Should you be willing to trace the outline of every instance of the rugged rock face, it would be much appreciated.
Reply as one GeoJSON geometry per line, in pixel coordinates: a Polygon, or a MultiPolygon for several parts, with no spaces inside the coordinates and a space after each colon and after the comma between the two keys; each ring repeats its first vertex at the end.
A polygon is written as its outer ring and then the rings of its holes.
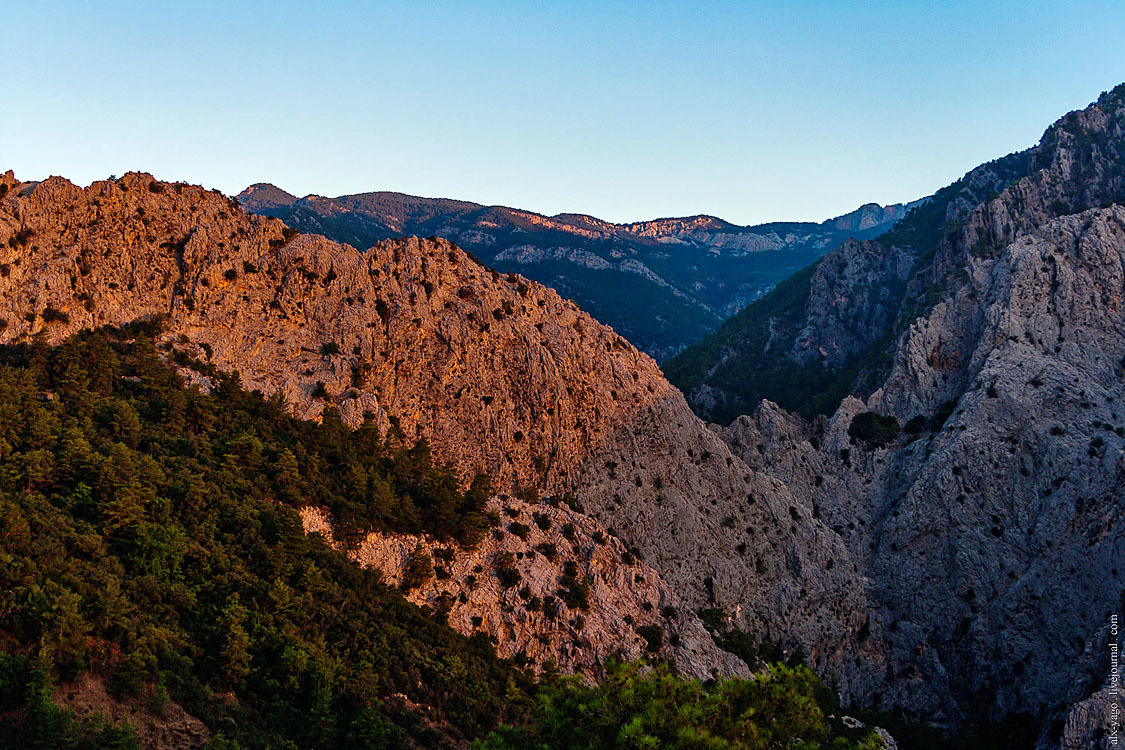
{"type": "Polygon", "coordinates": [[[879,642],[891,679],[878,697],[882,703],[953,721],[1021,715],[1044,720],[1041,747],[1095,746],[1108,725],[1104,629],[1123,602],[1125,544],[1125,217],[1121,154],[1125,148],[1125,92],[1122,86],[1088,109],[1061,119],[1026,158],[1030,172],[993,197],[970,209],[951,200],[949,214],[953,219],[920,255],[899,231],[872,243],[848,243],[825,258],[810,279],[815,292],[804,304],[806,339],[796,341],[791,357],[810,350],[831,366],[878,340],[878,329],[903,332],[888,345],[887,364],[870,369],[880,377],[869,396],[845,398],[832,416],[805,421],[767,401],[723,430],[724,438],[750,467],[784,482],[793,496],[818,508],[826,524],[839,533],[870,584],[868,639],[879,642]],[[870,410],[896,419],[905,429],[895,438],[874,438],[851,429],[856,416],[870,410]],[[902,295],[864,294],[865,285],[902,295]]]}
{"type": "Polygon", "coordinates": [[[617,224],[575,213],[549,217],[523,210],[444,199],[432,199],[382,192],[327,198],[313,195],[298,199],[271,185],[258,183],[238,196],[248,211],[280,217],[292,226],[361,248],[393,237],[437,235],[454,241],[500,270],[520,272],[553,288],[658,360],[668,357],[716,328],[721,322],[794,271],[814,261],[846,237],[872,237],[903,216],[910,205],[879,206],[871,203],[853,212],[822,223],[777,223],[745,228],[708,215],[617,224]]]}
{"type": "Polygon", "coordinates": [[[1039,715],[1060,700],[1081,672],[1076,668],[1087,641],[1119,605],[1123,579],[1119,561],[1125,558],[1125,520],[1119,500],[1125,496],[1125,421],[1122,358],[1125,354],[1125,320],[1120,305],[1125,283],[1125,209],[1115,207],[1057,220],[1039,235],[1019,238],[998,260],[979,263],[966,287],[915,324],[900,344],[891,378],[865,402],[849,398],[831,419],[811,425],[766,403],[751,417],[740,418],[725,431],[726,439],[751,466],[781,479],[794,494],[818,505],[828,524],[842,533],[870,579],[882,637],[890,646],[889,667],[900,676],[887,698],[933,715],[968,714],[970,700],[986,698],[995,718],[1010,712],[1039,715]],[[872,448],[847,436],[854,415],[870,409],[921,427],[885,448],[872,448]],[[948,336],[956,336],[969,369],[953,378],[943,358],[932,356],[948,336]],[[962,338],[978,318],[985,321],[971,342],[962,338]],[[935,400],[952,402],[943,411],[935,400]]]}
{"type": "MultiPolygon", "coordinates": [[[[658,572],[633,556],[619,539],[607,535],[597,522],[558,503],[531,504],[506,496],[495,499],[491,507],[502,516],[502,525],[471,551],[450,547],[424,537],[371,534],[349,555],[362,565],[380,570],[388,583],[401,586],[412,556],[420,548],[433,561],[437,574],[409,591],[409,600],[446,613],[451,625],[463,633],[487,632],[501,656],[523,658],[539,669],[552,662],[564,671],[599,677],[605,660],[616,653],[632,659],[655,653],[673,660],[682,672],[708,680],[716,675],[749,673],[739,659],[717,648],[710,634],[658,572]],[[642,636],[646,627],[659,629],[661,644],[651,643],[642,636]]],[[[301,512],[306,529],[333,538],[331,520],[321,511],[308,507],[301,512]]]]}
{"type": "Polygon", "coordinates": [[[982,165],[915,208],[891,230],[868,243],[844,243],[830,253],[809,273],[802,273],[728,321],[716,336],[695,345],[665,365],[670,379],[686,393],[694,409],[704,417],[725,423],[753,410],[763,397],[804,413],[829,413],[851,389],[872,393],[885,379],[891,345],[914,320],[930,311],[967,272],[974,258],[993,258],[1020,234],[1041,227],[1051,220],[1125,199],[1125,140],[1120,87],[1086,110],[1069,114],[1047,130],[1037,147],[982,165]]]}
{"type": "Polygon", "coordinates": [[[812,277],[805,310],[806,324],[797,335],[789,354],[798,363],[816,362],[836,369],[876,341],[893,323],[905,283],[914,264],[914,258],[908,253],[894,246],[886,247],[877,242],[860,243],[849,239],[817,265],[812,277]]]}
{"type": "Polygon", "coordinates": [[[808,416],[829,412],[857,385],[869,393],[883,375],[884,352],[906,321],[920,315],[939,292],[945,276],[927,276],[948,222],[958,222],[986,197],[997,194],[1029,169],[1030,157],[1026,151],[981,166],[925,201],[917,204],[894,228],[871,241],[844,241],[814,266],[793,275],[769,294],[732,316],[715,335],[692,346],[663,365],[669,379],[685,393],[694,410],[706,419],[726,423],[753,410],[763,398],[808,416]]]}
{"type": "MultiPolygon", "coordinates": [[[[1054,126],[1035,149],[983,167],[939,194],[876,243],[847,243],[815,268],[787,283],[704,353],[701,384],[727,409],[744,397],[713,377],[722,368],[744,368],[746,375],[833,401],[833,414],[806,421],[767,401],[726,428],[705,426],[649,358],[548,289],[517,275],[490,271],[446,240],[394,240],[362,253],[319,236],[295,235],[276,219],[248,216],[224,196],[135,174],[80,189],[56,177],[34,185],[0,180],[0,341],[25,340],[41,331],[54,340],[79,328],[167,314],[166,344],[239,372],[248,385],[284,396],[299,416],[314,417],[331,404],[354,424],[368,411],[385,427],[396,423],[408,437],[424,437],[466,477],[488,470],[504,493],[574,494],[581,512],[511,504],[529,538],[507,532],[448,561],[450,576],[415,589],[415,600],[446,608],[459,628],[487,630],[510,652],[592,671],[631,613],[672,606],[664,631],[681,639],[670,655],[696,675],[740,669],[708,644],[694,610],[721,606],[734,623],[793,650],[800,645],[816,668],[836,681],[843,696],[948,722],[1024,715],[1043,722],[1042,746],[1096,737],[1106,684],[1098,644],[1111,612],[1120,607],[1125,549],[1125,310],[1125,91],[1124,86],[1054,126]],[[607,606],[552,619],[528,612],[519,593],[473,571],[504,552],[534,597],[586,575],[607,606]],[[565,518],[573,518],[576,539],[554,562],[527,556],[565,518]],[[651,572],[621,561],[621,545],[636,549],[651,572]],[[748,368],[754,357],[787,362],[782,369],[748,368]],[[533,511],[552,517],[550,530],[527,523],[533,511]],[[889,420],[873,431],[871,410],[889,420]]],[[[420,539],[370,538],[356,555],[395,580],[420,539]]],[[[674,231],[722,231],[691,223],[674,231]]],[[[604,231],[584,216],[582,232],[604,231]]]]}
{"type": "MultiPolygon", "coordinates": [[[[384,428],[396,423],[408,437],[428,437],[439,457],[452,461],[465,479],[482,470],[505,492],[533,486],[550,495],[573,491],[592,520],[636,549],[677,594],[686,618],[703,605],[723,607],[734,622],[790,649],[800,645],[824,672],[839,672],[845,695],[862,694],[883,679],[877,654],[865,661],[855,635],[865,626],[866,594],[841,539],[781,483],[750,470],[695,416],[649,358],[553,292],[521,277],[489,271],[444,239],[386,241],[363,254],[318,236],[294,235],[278,220],[244,215],[223,196],[134,174],[81,189],[57,177],[35,185],[16,183],[9,173],[0,207],[0,316],[6,321],[0,340],[17,341],[43,331],[53,341],[79,329],[160,314],[169,316],[164,343],[240,373],[245,386],[283,395],[298,416],[315,417],[331,403],[354,425],[369,411],[384,428]]],[[[719,654],[714,669],[734,668],[719,654]]],[[[682,624],[684,642],[698,625],[682,624]]]]}
{"type": "Polygon", "coordinates": [[[908,204],[895,204],[884,206],[873,203],[865,204],[856,210],[831,220],[831,224],[837,228],[852,231],[880,228],[885,228],[903,217],[909,209],[921,202],[916,201],[908,204]]]}

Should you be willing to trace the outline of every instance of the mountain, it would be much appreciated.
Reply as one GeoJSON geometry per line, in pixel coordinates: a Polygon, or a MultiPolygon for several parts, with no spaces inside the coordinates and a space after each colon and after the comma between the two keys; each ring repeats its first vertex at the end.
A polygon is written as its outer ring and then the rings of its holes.
{"type": "MultiPolygon", "coordinates": [[[[496,521],[482,512],[488,489],[477,479],[464,493],[421,443],[406,446],[395,434],[384,437],[368,421],[352,432],[330,412],[319,423],[286,416],[284,402],[242,389],[237,377],[153,346],[161,319],[79,333],[51,346],[40,335],[29,345],[0,345],[0,427],[5,437],[0,486],[0,748],[15,750],[70,748],[467,747],[475,739],[492,748],[604,746],[623,734],[647,746],[669,746],[687,735],[712,747],[729,747],[749,734],[759,747],[813,743],[838,750],[881,747],[879,732],[842,721],[830,693],[806,667],[771,664],[752,677],[698,682],[675,672],[668,664],[605,658],[603,680],[594,684],[523,670],[519,659],[499,660],[484,633],[460,636],[448,626],[449,597],[430,610],[407,603],[402,594],[432,578],[447,580],[454,547],[479,551],[479,535],[496,521]],[[423,531],[454,546],[437,548],[432,560],[416,546],[399,587],[386,586],[379,569],[361,569],[314,532],[305,535],[296,509],[314,497],[334,510],[333,531],[423,531]],[[207,372],[214,385],[208,393],[186,382],[172,365],[177,359],[207,372]]],[[[570,560],[561,577],[563,602],[595,617],[598,605],[570,560]]],[[[492,595],[494,578],[513,589],[519,579],[511,552],[486,560],[480,587],[492,595]]],[[[547,595],[527,599],[527,611],[566,612],[547,595]]],[[[663,646],[658,626],[638,627],[650,654],[663,646]]],[[[584,614],[571,625],[578,648],[584,614]]]]}
{"type": "Polygon", "coordinates": [[[867,242],[849,241],[733,318],[714,336],[680,354],[664,368],[702,417],[726,423],[724,438],[749,465],[785,484],[794,495],[818,504],[827,523],[842,534],[870,582],[871,636],[884,641],[897,703],[932,716],[1043,722],[1040,746],[1108,747],[1110,615],[1120,611],[1123,598],[1125,463],[1125,197],[1125,84],[1054,123],[1035,147],[977,168],[902,219],[893,230],[867,242]]]}
{"type": "Polygon", "coordinates": [[[656,359],[663,360],[716,329],[721,322],[795,271],[809,264],[848,237],[872,237],[892,225],[914,204],[883,206],[868,204],[848,214],[821,223],[781,222],[744,228],[707,215],[615,225],[587,215],[565,214],[549,217],[523,210],[443,199],[429,199],[388,192],[376,192],[330,198],[312,195],[297,199],[270,184],[256,184],[237,196],[247,211],[278,217],[301,231],[317,233],[361,249],[385,239],[406,236],[437,236],[450,239],[501,272],[517,272],[551,287],[656,359]]]}
{"type": "MultiPolygon", "coordinates": [[[[35,388],[32,373],[8,373],[10,406],[46,405],[0,437],[1,458],[20,452],[5,476],[49,537],[33,553],[94,555],[100,544],[49,518],[92,512],[84,493],[63,484],[75,473],[119,464],[69,459],[99,429],[98,449],[150,484],[166,480],[129,450],[156,445],[143,419],[172,418],[187,441],[215,423],[169,394],[140,412],[128,388],[145,387],[155,368],[92,369],[98,389],[122,386],[117,403],[61,424],[50,403],[71,399],[83,365],[95,359],[65,347],[85,330],[124,326],[112,345],[149,347],[201,394],[250,402],[275,425],[282,416],[319,421],[325,429],[291,452],[299,470],[308,453],[352,439],[408,459],[401,470],[379,464],[360,472],[355,466],[319,470],[323,480],[292,487],[292,461],[280,461],[251,486],[267,502],[263,482],[276,482],[314,543],[317,537],[406,590],[465,636],[488,637],[503,654],[551,674],[553,664],[620,687],[611,650],[658,655],[691,676],[747,675],[761,661],[804,661],[836,688],[843,703],[882,711],[902,733],[919,721],[956,731],[950,747],[1108,747],[1111,616],[1121,610],[1125,523],[1125,85],[1060,119],[1039,144],[973,171],[916,208],[888,233],[845,243],[735,317],[716,336],[668,363],[691,402],[624,338],[548,287],[482,263],[447,239],[385,239],[364,251],[248,214],[221,193],[132,173],[82,188],[57,177],[21,184],[10,172],[0,178],[0,342],[39,372],[54,358],[67,366],[35,388]],[[431,510],[398,518],[403,493],[431,510]],[[379,466],[415,479],[387,490],[379,466]],[[40,503],[33,489],[59,475],[40,503]]],[[[72,646],[80,613],[103,611],[68,597],[45,600],[22,575],[21,626],[51,612],[72,646]]],[[[217,464],[195,475],[233,481],[257,452],[252,434],[227,435],[197,460],[217,464]]],[[[229,517],[223,533],[246,542],[248,565],[259,559],[257,535],[285,537],[246,509],[229,517]]],[[[717,220],[702,217],[635,226],[633,233],[721,232],[717,220]]],[[[141,502],[144,513],[161,514],[160,502],[141,502]]],[[[565,217],[596,232],[596,219],[565,217]]],[[[416,213],[434,206],[400,201],[416,213]]]]}
{"type": "MultiPolygon", "coordinates": [[[[498,510],[510,518],[489,540],[494,553],[511,552],[516,572],[560,601],[552,612],[529,611],[516,591],[489,588],[496,596],[470,597],[479,575],[471,550],[455,550],[450,566],[466,578],[424,587],[415,597],[457,596],[449,620],[469,632],[485,627],[506,654],[535,639],[530,657],[593,670],[610,651],[644,652],[644,633],[662,633],[660,652],[691,675],[745,674],[744,660],[717,647],[698,611],[722,610],[713,627],[738,628],[790,655],[800,648],[823,673],[838,673],[845,698],[863,695],[884,679],[881,666],[863,661],[856,635],[864,626],[865,594],[840,538],[782,485],[747,467],[691,410],[649,357],[553,291],[522,277],[488,269],[447,240],[388,240],[363,253],[318,236],[297,233],[274,218],[244,215],[238,203],[199,187],[161,182],[139,172],[80,188],[59,177],[23,184],[7,174],[0,203],[0,343],[63,338],[82,330],[160,317],[164,329],[157,342],[191,383],[213,390],[215,379],[206,369],[237,373],[244,388],[283,398],[293,416],[317,419],[331,406],[354,428],[368,420],[385,434],[428,440],[437,459],[451,462],[465,486],[481,471],[490,474],[498,510]],[[613,610],[588,611],[558,594],[559,581],[581,577],[599,599],[614,599],[613,610]],[[545,500],[563,498],[584,518],[571,520],[545,500]],[[531,527],[537,514],[550,521],[550,528],[525,532],[511,522],[531,527]],[[556,560],[537,549],[544,542],[558,547],[556,560]]],[[[377,537],[355,551],[358,558],[393,560],[395,540],[377,537]]],[[[313,531],[316,512],[305,514],[313,531]]]]}

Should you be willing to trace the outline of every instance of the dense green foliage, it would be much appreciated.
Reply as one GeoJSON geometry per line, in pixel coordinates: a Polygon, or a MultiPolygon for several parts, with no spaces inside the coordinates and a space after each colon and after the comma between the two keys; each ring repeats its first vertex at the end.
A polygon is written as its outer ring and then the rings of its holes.
{"type": "Polygon", "coordinates": [[[26,701],[25,721],[11,720],[0,736],[0,746],[65,747],[74,723],[32,721],[44,708],[43,674],[66,680],[88,670],[103,677],[123,699],[165,689],[193,713],[243,746],[323,746],[396,744],[425,732],[415,712],[383,697],[397,693],[430,707],[452,736],[472,736],[502,718],[517,719],[520,700],[530,683],[519,671],[496,659],[486,638],[464,639],[314,537],[308,539],[288,501],[322,503],[357,521],[385,528],[414,528],[454,537],[477,533],[482,498],[459,494],[449,471],[433,465],[424,446],[405,448],[380,438],[371,424],[350,432],[331,414],[321,426],[287,417],[281,402],[247,394],[234,376],[219,376],[213,395],[186,389],[143,337],[128,345],[94,332],[55,347],[0,348],[0,651],[22,656],[25,666],[9,658],[0,672],[0,694],[8,704],[26,701]]]}
{"type": "MultiPolygon", "coordinates": [[[[306,538],[293,505],[315,503],[375,528],[417,530],[470,542],[483,527],[484,480],[460,494],[447,469],[434,465],[424,444],[406,448],[394,436],[382,440],[370,423],[350,432],[331,411],[320,425],[287,417],[282,402],[242,390],[236,377],[217,373],[212,394],[186,388],[139,328],[127,331],[85,333],[53,348],[38,341],[29,346],[0,347],[0,748],[136,748],[139,743],[130,728],[76,715],[55,703],[54,687],[87,673],[108,687],[114,699],[161,716],[173,699],[217,733],[212,747],[402,747],[412,741],[428,746],[477,737],[487,747],[853,747],[825,718],[832,697],[807,670],[776,666],[757,678],[706,685],[677,676],[667,665],[609,664],[609,680],[599,687],[556,676],[539,683],[495,655],[487,637],[458,635],[437,615],[414,606],[314,535],[306,538]]],[[[432,576],[432,560],[419,554],[415,579],[432,576]]],[[[577,608],[588,594],[572,585],[577,608]]]]}
{"type": "Polygon", "coordinates": [[[533,716],[523,727],[504,727],[477,745],[484,750],[529,750],[547,748],[599,749],[604,748],[687,748],[767,750],[793,748],[879,748],[883,743],[866,731],[850,738],[841,726],[831,726],[828,717],[833,708],[831,692],[823,688],[808,668],[775,665],[747,680],[733,679],[706,684],[680,677],[663,664],[646,671],[640,663],[611,662],[607,663],[607,678],[593,687],[576,678],[557,679],[541,689],[533,716]]]}

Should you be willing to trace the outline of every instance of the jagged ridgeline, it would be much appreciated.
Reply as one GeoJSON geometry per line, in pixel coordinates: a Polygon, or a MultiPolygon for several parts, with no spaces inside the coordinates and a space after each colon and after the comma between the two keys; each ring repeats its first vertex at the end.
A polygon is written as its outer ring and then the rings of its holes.
{"type": "Polygon", "coordinates": [[[1103,747],[1109,727],[1111,692],[1106,642],[1111,615],[1121,609],[1125,547],[1121,502],[1125,495],[1125,279],[1125,89],[1124,84],[1054,123],[1035,147],[977,168],[903,219],[894,230],[869,243],[848,242],[731,322],[721,335],[687,352],[666,368],[704,418],[731,423],[723,434],[745,463],[784,482],[794,497],[809,498],[853,552],[867,584],[871,633],[880,632],[888,680],[875,699],[965,726],[1008,722],[1021,730],[1004,747],[1103,747]],[[826,419],[804,420],[760,398],[809,415],[826,413],[826,419]]]}
{"type": "Polygon", "coordinates": [[[900,310],[912,267],[932,258],[944,234],[947,215],[955,215],[991,196],[1028,172],[1029,158],[1025,151],[985,164],[910,210],[889,232],[870,242],[851,241],[777,285],[775,289],[726,321],[717,333],[689,347],[662,367],[668,379],[686,394],[694,410],[705,418],[725,424],[753,410],[762,399],[768,399],[789,410],[809,416],[831,412],[859,382],[869,382],[888,361],[885,352],[892,339],[892,325],[900,310]],[[845,320],[831,320],[843,334],[832,349],[809,349],[811,326],[818,322],[810,309],[830,303],[818,295],[838,289],[864,306],[861,312],[845,320]],[[849,275],[849,258],[860,254],[868,259],[853,264],[849,275]]]}
{"type": "Polygon", "coordinates": [[[870,239],[902,217],[909,205],[868,205],[824,222],[776,222],[754,226],[739,226],[708,215],[617,224],[580,214],[562,214],[550,217],[523,210],[444,199],[431,199],[381,191],[333,198],[311,195],[300,199],[267,183],[249,187],[238,196],[247,211],[281,218],[287,225],[363,249],[392,237],[433,235],[448,238],[502,272],[517,272],[553,288],[657,360],[663,360],[715,330],[723,320],[847,238],[870,239]]]}
{"type": "Polygon", "coordinates": [[[704,418],[726,424],[766,399],[805,416],[831,413],[848,393],[871,393],[888,373],[896,341],[914,319],[928,312],[965,273],[969,258],[995,257],[1018,234],[1057,218],[1121,201],[1125,176],[1125,143],[1121,136],[1121,109],[1125,88],[1120,86],[1102,96],[1090,109],[1070,113],[1048,129],[1037,146],[981,165],[914,208],[891,229],[874,240],[846,242],[728,320],[716,334],[692,346],[664,365],[665,376],[685,393],[694,410],[704,418]]]}
{"type": "Polygon", "coordinates": [[[415,607],[316,536],[306,537],[294,506],[312,502],[335,510],[345,528],[422,531],[471,544],[488,525],[482,510],[488,487],[483,478],[461,493],[449,470],[432,462],[427,447],[380,435],[368,421],[352,432],[330,410],[319,423],[294,419],[280,400],[245,391],[236,376],[191,363],[214,379],[210,394],[187,386],[168,360],[184,357],[173,343],[154,348],[152,324],[78,334],[51,348],[41,336],[26,344],[0,347],[0,748],[114,747],[376,747],[439,746],[483,737],[487,747],[603,747],[632,740],[653,746],[766,747],[876,746],[874,738],[828,721],[835,703],[808,669],[774,666],[751,680],[726,680],[706,687],[662,667],[648,673],[637,664],[610,663],[602,687],[550,676],[539,682],[496,655],[484,634],[464,638],[445,625],[443,615],[415,607]]]}

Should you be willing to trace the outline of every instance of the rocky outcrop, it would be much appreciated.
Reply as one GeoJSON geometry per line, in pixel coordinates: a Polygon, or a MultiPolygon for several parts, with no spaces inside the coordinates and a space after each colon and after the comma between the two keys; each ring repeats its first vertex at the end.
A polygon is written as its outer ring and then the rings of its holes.
{"type": "MultiPolygon", "coordinates": [[[[419,536],[371,534],[349,553],[359,564],[381,571],[385,582],[401,587],[412,557],[422,551],[434,565],[436,574],[408,590],[409,600],[445,614],[450,624],[462,633],[487,632],[501,656],[525,660],[539,670],[553,664],[567,672],[599,677],[605,660],[617,654],[630,659],[654,655],[671,659],[683,673],[704,679],[749,672],[738,658],[720,650],[693,611],[656,571],[633,555],[621,540],[606,533],[596,521],[557,502],[532,504],[506,496],[494,500],[491,506],[502,523],[474,549],[464,549],[419,536]],[[659,633],[659,644],[643,637],[646,628],[659,633]]],[[[333,538],[331,519],[315,508],[301,510],[306,530],[333,538]]]]}
{"type": "Polygon", "coordinates": [[[705,419],[726,423],[753,410],[764,398],[809,415],[828,412],[853,388],[870,392],[884,375],[885,351],[901,328],[924,310],[944,286],[941,274],[926,283],[940,244],[946,240],[945,223],[963,221],[966,214],[988,196],[997,194],[1028,170],[1031,158],[1025,151],[981,166],[926,200],[913,203],[909,212],[892,230],[885,224],[867,236],[877,239],[843,241],[814,264],[793,275],[774,290],[730,317],[715,335],[692,346],[663,365],[669,377],[686,394],[694,410],[705,419]]]}
{"type": "Polygon", "coordinates": [[[73,712],[81,720],[101,719],[117,726],[128,725],[142,747],[175,750],[190,750],[207,746],[213,738],[213,732],[198,718],[188,713],[177,703],[164,696],[162,700],[153,700],[152,694],[139,698],[126,698],[111,693],[104,679],[87,672],[76,681],[61,684],[54,691],[53,702],[73,712]]]}
{"type": "MultiPolygon", "coordinates": [[[[953,723],[1023,715],[1043,723],[1042,747],[1082,746],[1104,735],[1104,665],[1088,655],[1104,652],[1104,626],[1120,606],[1125,579],[1125,508],[1125,272],[1125,209],[1113,202],[1121,193],[1120,172],[1110,167],[1121,154],[1124,88],[1085,111],[1062,119],[1028,158],[1040,168],[962,216],[905,279],[903,315],[918,310],[919,290],[928,289],[932,301],[892,343],[883,377],[869,396],[845,398],[833,415],[806,422],[767,402],[723,430],[724,438],[749,466],[784,483],[793,496],[813,505],[843,540],[869,582],[870,638],[879,642],[891,679],[879,697],[882,703],[953,723]],[[869,410],[894,419],[904,429],[895,437],[875,439],[851,429],[856,416],[869,410]],[[1090,201],[1107,206],[1055,216],[1090,201]]],[[[826,277],[839,278],[842,258],[863,256],[868,269],[886,268],[885,279],[904,279],[900,266],[884,256],[898,245],[885,241],[841,248],[820,263],[826,277]]],[[[822,294],[805,304],[821,325],[809,333],[841,340],[822,294]]],[[[873,310],[872,304],[844,302],[845,309],[873,310]]],[[[856,295],[850,283],[838,289],[856,295]]]]}
{"type": "Polygon", "coordinates": [[[259,183],[246,188],[239,196],[239,200],[246,210],[255,213],[266,213],[274,209],[284,208],[293,204],[297,201],[297,197],[271,184],[265,183],[259,183]]]}
{"type": "Polygon", "coordinates": [[[796,361],[803,364],[813,362],[836,369],[873,344],[894,322],[905,285],[915,261],[912,255],[894,246],[885,247],[878,242],[859,242],[849,239],[818,264],[813,274],[805,310],[805,325],[797,335],[789,354],[796,361]]]}
{"type": "Polygon", "coordinates": [[[913,202],[894,204],[884,206],[873,203],[866,204],[853,211],[825,222],[839,229],[854,231],[888,227],[905,216],[911,209],[923,203],[926,199],[921,199],[913,202]]]}

